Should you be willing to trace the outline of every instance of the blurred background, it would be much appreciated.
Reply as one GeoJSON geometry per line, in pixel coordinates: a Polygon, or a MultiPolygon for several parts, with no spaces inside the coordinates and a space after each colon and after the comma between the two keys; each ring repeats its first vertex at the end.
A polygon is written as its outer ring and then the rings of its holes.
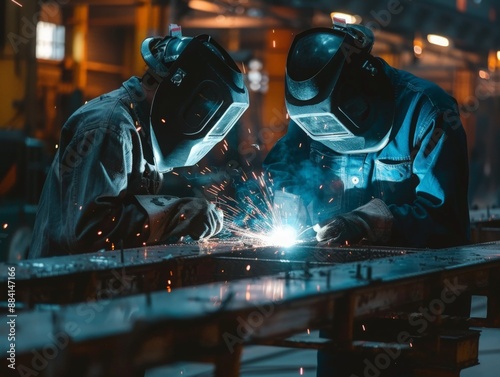
{"type": "Polygon", "coordinates": [[[288,49],[295,34],[312,27],[331,27],[333,14],[340,11],[349,22],[361,23],[374,31],[376,38],[373,53],[385,59],[390,64],[436,82],[458,100],[462,113],[462,121],[467,132],[470,161],[470,208],[479,220],[493,218],[500,201],[500,124],[500,1],[494,0],[243,0],[56,0],[49,1],[2,0],[0,4],[0,80],[2,91],[0,103],[0,255],[2,260],[23,258],[31,236],[31,227],[46,169],[57,149],[60,129],[69,115],[87,100],[116,88],[131,75],[142,75],[146,67],[140,55],[140,44],[146,36],[167,34],[170,23],[180,24],[185,35],[209,34],[228,50],[244,72],[250,92],[250,107],[226,139],[208,155],[203,163],[208,166],[239,166],[251,169],[259,164],[273,145],[286,131],[288,121],[284,101],[284,70],[288,49]]]}
{"type": "MultiPolygon", "coordinates": [[[[39,196],[47,169],[57,149],[60,129],[70,114],[89,99],[114,89],[131,76],[144,74],[145,66],[140,54],[141,41],[148,36],[166,35],[170,23],[180,24],[185,35],[209,34],[228,50],[244,72],[250,92],[250,107],[226,139],[200,163],[200,172],[206,166],[219,166],[224,174],[228,167],[241,167],[250,171],[258,166],[272,146],[286,131],[288,121],[284,101],[284,69],[289,46],[297,33],[312,27],[331,27],[333,14],[340,11],[349,22],[360,23],[374,30],[376,41],[372,52],[392,65],[433,81],[457,99],[467,136],[470,162],[469,201],[476,242],[500,238],[499,212],[500,196],[500,37],[500,1],[496,0],[124,0],[0,0],[0,261],[23,259],[27,251],[39,196]]],[[[244,355],[243,366],[250,365],[243,375],[315,375],[315,354],[311,351],[270,351],[264,348],[249,348],[244,355]]],[[[464,372],[463,376],[492,376],[498,373],[498,333],[492,330],[482,336],[480,355],[481,365],[464,372]]],[[[207,376],[213,374],[206,366],[198,367],[191,365],[177,365],[151,372],[150,376],[169,375],[207,376]]],[[[176,177],[186,178],[178,186],[185,190],[193,179],[207,179],[207,174],[188,169],[176,177]]]]}

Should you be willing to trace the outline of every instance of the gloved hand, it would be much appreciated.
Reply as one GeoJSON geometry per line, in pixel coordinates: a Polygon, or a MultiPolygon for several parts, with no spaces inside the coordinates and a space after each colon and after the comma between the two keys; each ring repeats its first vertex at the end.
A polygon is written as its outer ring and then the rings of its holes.
{"type": "Polygon", "coordinates": [[[189,235],[193,239],[197,240],[211,237],[221,231],[223,226],[223,212],[213,204],[202,198],[189,197],[181,198],[165,196],[143,195],[137,195],[136,198],[143,209],[147,212],[149,220],[149,233],[148,243],[156,243],[189,235]]]}
{"type": "Polygon", "coordinates": [[[370,202],[350,212],[335,217],[323,227],[318,224],[313,227],[316,232],[316,239],[320,242],[331,244],[352,244],[359,243],[362,239],[366,239],[372,243],[383,243],[389,241],[392,226],[393,216],[386,204],[380,199],[372,199],[370,202]]]}
{"type": "Polygon", "coordinates": [[[167,226],[169,237],[178,237],[188,235],[195,240],[204,239],[211,237],[220,232],[223,226],[223,212],[213,204],[202,198],[180,198],[177,202],[172,212],[172,227],[167,226]]]}

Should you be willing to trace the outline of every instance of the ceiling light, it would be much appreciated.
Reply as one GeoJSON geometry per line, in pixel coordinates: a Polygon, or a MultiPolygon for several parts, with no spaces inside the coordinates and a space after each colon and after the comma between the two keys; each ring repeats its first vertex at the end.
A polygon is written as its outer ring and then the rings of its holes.
{"type": "Polygon", "coordinates": [[[426,36],[429,43],[440,46],[447,47],[449,46],[449,42],[448,38],[441,36],[433,34],[430,34],[426,36]]]}
{"type": "Polygon", "coordinates": [[[479,70],[479,74],[478,72],[480,78],[485,80],[489,80],[490,79],[490,75],[488,71],[484,70],[479,70]]]}
{"type": "Polygon", "coordinates": [[[422,40],[419,34],[418,34],[414,37],[413,46],[413,50],[416,57],[420,57],[420,56],[423,52],[423,45],[422,40]]]}
{"type": "Polygon", "coordinates": [[[345,20],[347,24],[359,24],[361,21],[361,17],[357,15],[353,15],[345,13],[337,12],[331,12],[330,15],[331,19],[337,18],[345,20]]]}
{"type": "Polygon", "coordinates": [[[200,0],[190,0],[188,3],[189,8],[196,10],[207,12],[216,13],[223,13],[224,9],[221,7],[208,1],[200,0]]]}

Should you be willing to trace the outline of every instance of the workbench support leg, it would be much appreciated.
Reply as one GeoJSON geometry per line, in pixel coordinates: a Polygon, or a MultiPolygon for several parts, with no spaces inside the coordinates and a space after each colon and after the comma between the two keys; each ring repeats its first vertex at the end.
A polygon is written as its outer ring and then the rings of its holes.
{"type": "Polygon", "coordinates": [[[241,356],[243,347],[240,345],[234,347],[231,353],[226,353],[217,355],[215,359],[215,377],[239,377],[240,373],[241,363],[241,356]]]}

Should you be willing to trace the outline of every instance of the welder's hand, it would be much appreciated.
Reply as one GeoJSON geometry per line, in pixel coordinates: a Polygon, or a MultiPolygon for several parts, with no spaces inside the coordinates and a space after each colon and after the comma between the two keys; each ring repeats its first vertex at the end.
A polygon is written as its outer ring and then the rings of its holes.
{"type": "Polygon", "coordinates": [[[315,225],[313,229],[316,231],[316,239],[320,242],[325,242],[329,244],[354,244],[359,242],[367,235],[367,224],[358,216],[352,213],[349,213],[338,216],[324,226],[315,225]]]}
{"type": "Polygon", "coordinates": [[[202,198],[179,198],[171,215],[173,227],[169,227],[169,237],[178,237],[188,235],[195,240],[204,239],[211,237],[220,232],[223,226],[223,212],[213,204],[202,198]]]}
{"type": "Polygon", "coordinates": [[[383,201],[379,199],[373,199],[368,203],[350,212],[335,217],[329,222],[323,226],[315,225],[314,229],[317,233],[315,238],[320,242],[330,245],[335,244],[355,244],[359,242],[364,238],[373,243],[383,243],[388,241],[391,231],[393,216],[389,209],[383,201]]]}

